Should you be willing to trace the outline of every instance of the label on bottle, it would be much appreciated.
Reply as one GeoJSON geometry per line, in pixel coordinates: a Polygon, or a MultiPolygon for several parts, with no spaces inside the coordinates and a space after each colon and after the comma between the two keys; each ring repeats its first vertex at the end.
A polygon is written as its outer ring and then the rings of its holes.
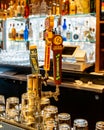
{"type": "Polygon", "coordinates": [[[74,40],[78,40],[79,38],[78,34],[74,34],[73,37],[74,40]]]}
{"type": "Polygon", "coordinates": [[[66,35],[67,39],[71,39],[71,33],[69,32],[68,31],[66,35]]]}

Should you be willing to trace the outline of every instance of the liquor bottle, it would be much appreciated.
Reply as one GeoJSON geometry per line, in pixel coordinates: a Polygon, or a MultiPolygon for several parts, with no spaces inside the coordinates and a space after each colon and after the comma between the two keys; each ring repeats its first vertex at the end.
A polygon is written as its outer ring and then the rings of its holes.
{"type": "Polygon", "coordinates": [[[101,5],[100,18],[102,20],[104,20],[104,0],[101,0],[101,5]]]}
{"type": "Polygon", "coordinates": [[[18,1],[17,11],[17,15],[18,17],[21,16],[21,10],[20,1],[18,1]]]}
{"type": "Polygon", "coordinates": [[[1,2],[0,6],[1,4],[0,14],[0,18],[3,18],[3,6],[4,6],[2,2],[1,2]]]}
{"type": "Polygon", "coordinates": [[[52,0],[50,0],[48,4],[48,15],[52,15],[52,0]]]}
{"type": "Polygon", "coordinates": [[[45,0],[42,0],[40,7],[40,15],[46,15],[47,13],[47,4],[45,0]]]}
{"type": "Polygon", "coordinates": [[[3,32],[2,23],[0,21],[0,41],[4,40],[3,39],[3,32]]]}
{"type": "Polygon", "coordinates": [[[29,14],[29,2],[30,1],[26,0],[26,4],[24,10],[24,17],[27,18],[28,18],[29,14]]]}
{"type": "Polygon", "coordinates": [[[33,40],[33,34],[32,23],[30,23],[29,26],[28,35],[29,33],[29,40],[33,40]]]}
{"type": "Polygon", "coordinates": [[[19,23],[17,23],[16,30],[16,41],[20,40],[20,35],[19,34],[20,28],[19,23]]]}
{"type": "Polygon", "coordinates": [[[8,5],[4,4],[4,14],[3,17],[5,21],[7,17],[7,6],[8,5]]]}
{"type": "Polygon", "coordinates": [[[18,7],[16,0],[14,0],[13,7],[14,12],[14,16],[17,17],[17,5],[18,7]]]}
{"type": "Polygon", "coordinates": [[[56,15],[56,1],[54,0],[52,2],[52,14],[55,15],[56,15]]]}
{"type": "Polygon", "coordinates": [[[69,23],[67,32],[66,36],[68,41],[71,41],[72,39],[72,35],[71,24],[70,25],[69,23]]]}
{"type": "Polygon", "coordinates": [[[24,18],[24,2],[23,0],[21,7],[21,14],[24,18]]]}
{"type": "Polygon", "coordinates": [[[66,35],[67,31],[67,27],[66,20],[65,18],[62,26],[62,35],[63,41],[67,41],[66,35]]]}
{"type": "Polygon", "coordinates": [[[16,40],[16,30],[15,25],[14,23],[11,30],[12,34],[12,40],[16,40]]]}
{"type": "Polygon", "coordinates": [[[96,0],[91,0],[90,3],[90,13],[95,13],[96,11],[96,0]]]}
{"type": "Polygon", "coordinates": [[[14,17],[15,12],[14,14],[13,3],[13,1],[11,0],[10,3],[10,7],[9,14],[11,18],[14,17]]]}
{"type": "Polygon", "coordinates": [[[24,36],[24,40],[27,41],[28,41],[28,27],[29,26],[25,25],[24,36]]]}
{"type": "Polygon", "coordinates": [[[64,8],[65,14],[66,15],[70,14],[69,13],[69,0],[65,0],[65,8],[64,6],[65,10],[64,8]]]}
{"type": "Polygon", "coordinates": [[[70,9],[69,7],[70,10],[70,14],[76,14],[77,8],[75,0],[71,0],[70,5],[70,9]]]}
{"type": "Polygon", "coordinates": [[[8,39],[11,40],[12,38],[12,24],[10,24],[8,31],[8,39]]]}
{"type": "Polygon", "coordinates": [[[24,27],[23,23],[21,23],[20,28],[19,35],[18,33],[19,37],[19,40],[24,40],[24,27]]]}
{"type": "Polygon", "coordinates": [[[56,15],[60,15],[60,4],[59,0],[57,0],[56,3],[56,15]]]}
{"type": "Polygon", "coordinates": [[[79,32],[78,27],[75,27],[75,28],[73,32],[72,40],[75,41],[79,41],[79,37],[80,33],[79,32]]]}
{"type": "Polygon", "coordinates": [[[83,33],[83,41],[86,41],[87,40],[87,36],[89,33],[89,21],[87,19],[84,24],[83,33]]]}
{"type": "Polygon", "coordinates": [[[57,25],[57,34],[61,35],[62,31],[61,20],[61,18],[58,18],[57,25]]]}
{"type": "Polygon", "coordinates": [[[44,35],[43,37],[44,29],[43,24],[40,25],[39,34],[39,39],[42,40],[43,40],[44,35]]]}
{"type": "Polygon", "coordinates": [[[65,2],[66,1],[62,0],[62,1],[61,5],[62,3],[61,15],[65,15],[65,2]]]}

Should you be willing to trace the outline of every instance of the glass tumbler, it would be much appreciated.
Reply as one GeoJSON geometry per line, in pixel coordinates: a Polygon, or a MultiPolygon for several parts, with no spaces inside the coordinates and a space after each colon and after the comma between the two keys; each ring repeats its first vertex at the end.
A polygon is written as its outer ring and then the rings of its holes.
{"type": "Polygon", "coordinates": [[[83,119],[75,119],[73,125],[73,130],[88,130],[88,124],[87,120],[83,119]]]}
{"type": "Polygon", "coordinates": [[[50,129],[54,130],[52,129],[58,130],[58,108],[56,106],[52,105],[49,105],[45,107],[44,110],[43,122],[44,128],[46,130],[52,130],[50,129]]]}
{"type": "Polygon", "coordinates": [[[96,121],[96,126],[95,130],[104,130],[104,121],[98,121],[97,123],[96,121]]]}
{"type": "Polygon", "coordinates": [[[0,117],[5,117],[5,97],[2,95],[0,95],[0,117]]]}
{"type": "Polygon", "coordinates": [[[43,97],[41,98],[40,107],[42,116],[43,116],[44,110],[44,108],[49,105],[50,105],[50,99],[45,97],[43,97]]]}
{"type": "Polygon", "coordinates": [[[19,120],[20,113],[19,104],[19,98],[17,97],[10,97],[6,99],[6,118],[10,120],[18,122],[19,120]]]}
{"type": "Polygon", "coordinates": [[[59,113],[58,115],[59,127],[60,125],[63,126],[60,124],[65,124],[63,125],[64,127],[66,123],[69,127],[71,130],[71,118],[70,114],[66,113],[59,113]]]}

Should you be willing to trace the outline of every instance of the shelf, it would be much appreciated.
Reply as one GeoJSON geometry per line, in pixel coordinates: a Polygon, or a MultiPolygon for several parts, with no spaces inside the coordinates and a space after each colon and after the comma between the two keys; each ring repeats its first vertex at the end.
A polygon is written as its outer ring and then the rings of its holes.
{"type": "Polygon", "coordinates": [[[69,15],[64,15],[61,17],[68,17],[68,18],[72,17],[76,18],[77,17],[92,17],[92,16],[96,17],[96,13],[91,13],[87,14],[81,14],[69,15]]]}
{"type": "Polygon", "coordinates": [[[23,40],[8,40],[11,42],[30,42],[32,40],[25,40],[27,41],[23,40]]]}
{"type": "MultiPolygon", "coordinates": [[[[96,17],[96,13],[90,13],[88,14],[82,14],[68,15],[62,15],[62,17],[70,17],[68,18],[72,17],[76,17],[74,18],[79,17],[92,17],[92,16],[96,17]]],[[[45,18],[49,16],[50,15],[31,15],[30,14],[29,19],[39,18],[37,19],[41,18],[45,18]]],[[[7,18],[7,20],[13,20],[24,21],[25,23],[26,19],[23,17],[15,17],[11,18],[7,18]]],[[[52,15],[57,19],[58,17],[59,19],[61,15],[52,15]]]]}

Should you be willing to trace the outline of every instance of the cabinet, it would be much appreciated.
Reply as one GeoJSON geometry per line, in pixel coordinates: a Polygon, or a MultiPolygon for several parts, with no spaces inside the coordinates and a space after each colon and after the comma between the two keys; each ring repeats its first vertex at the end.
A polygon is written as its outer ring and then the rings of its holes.
{"type": "Polygon", "coordinates": [[[104,23],[103,14],[102,16],[103,12],[102,8],[103,9],[101,6],[101,3],[103,3],[103,0],[96,0],[96,6],[97,4],[96,9],[96,55],[95,70],[96,72],[100,72],[104,73],[104,57],[103,59],[104,55],[104,23]],[[101,9],[102,11],[101,13],[101,9]]]}

